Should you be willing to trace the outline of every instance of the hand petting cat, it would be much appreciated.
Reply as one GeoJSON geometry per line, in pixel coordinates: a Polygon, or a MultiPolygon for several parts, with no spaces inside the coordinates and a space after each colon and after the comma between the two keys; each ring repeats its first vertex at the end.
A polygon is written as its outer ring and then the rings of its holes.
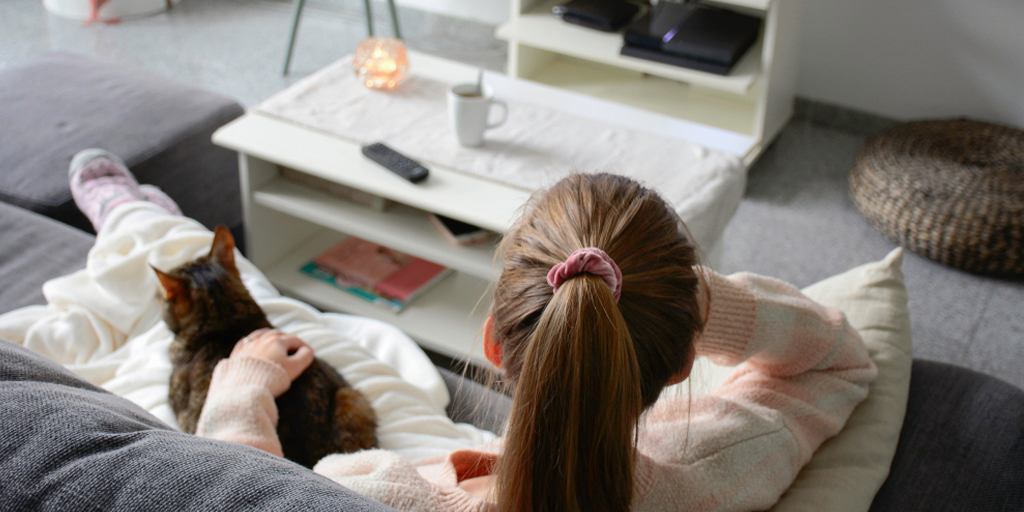
{"type": "MultiPolygon", "coordinates": [[[[306,370],[312,362],[314,357],[312,348],[300,339],[292,335],[273,329],[262,328],[255,331],[236,343],[231,353],[230,358],[253,357],[280,365],[285,371],[289,378],[289,383],[293,381],[306,370]]],[[[275,398],[286,392],[288,388],[270,390],[275,398]]]]}
{"type": "Polygon", "coordinates": [[[378,447],[376,414],[367,398],[351,386],[335,368],[313,356],[313,350],[296,337],[274,330],[265,313],[246,288],[235,262],[236,245],[229,229],[218,225],[208,254],[185,262],[168,272],[154,270],[161,284],[164,319],[175,338],[168,350],[173,365],[168,394],[169,402],[183,432],[245,443],[278,454],[310,469],[326,455],[351,452],[378,447]],[[249,398],[256,409],[237,408],[249,398]],[[268,427],[268,431],[255,434],[250,429],[268,427]],[[204,430],[199,430],[201,416],[207,417],[204,430]],[[261,420],[254,419],[253,411],[262,411],[261,420]],[[254,441],[250,434],[261,438],[254,441]]]}

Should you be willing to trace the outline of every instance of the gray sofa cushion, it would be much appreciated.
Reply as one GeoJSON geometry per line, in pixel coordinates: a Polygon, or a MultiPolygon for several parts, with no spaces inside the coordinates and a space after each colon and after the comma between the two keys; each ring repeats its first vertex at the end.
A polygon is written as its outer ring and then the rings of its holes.
{"type": "Polygon", "coordinates": [[[493,391],[482,385],[442,368],[437,367],[448,389],[451,400],[446,411],[449,417],[456,422],[473,424],[479,428],[485,429],[499,435],[503,434],[503,427],[511,410],[512,399],[506,395],[493,391]]]}
{"type": "Polygon", "coordinates": [[[105,511],[255,510],[350,511],[392,511],[298,465],[247,446],[204,439],[171,430],[138,406],[94,387],[47,360],[5,340],[0,340],[0,415],[3,432],[0,436],[0,504],[4,510],[105,511]]]}
{"type": "Polygon", "coordinates": [[[41,288],[45,281],[84,268],[87,254],[94,242],[93,236],[48,218],[4,203],[0,203],[0,231],[3,241],[0,245],[0,314],[23,306],[46,303],[41,288]]]}
{"type": "Polygon", "coordinates": [[[870,512],[909,511],[1024,511],[1024,391],[1003,381],[968,369],[931,361],[914,360],[906,416],[889,476],[877,494],[870,512]]]}
{"type": "Polygon", "coordinates": [[[184,213],[210,227],[220,223],[234,228],[242,223],[236,153],[213,145],[209,138],[215,129],[244,113],[242,108],[235,100],[122,65],[117,65],[74,54],[53,54],[0,69],[0,119],[6,120],[0,128],[0,200],[29,209],[91,232],[91,227],[72,202],[66,173],[72,156],[79,150],[98,146],[122,157],[141,183],[157,184],[177,202],[184,213]]]}

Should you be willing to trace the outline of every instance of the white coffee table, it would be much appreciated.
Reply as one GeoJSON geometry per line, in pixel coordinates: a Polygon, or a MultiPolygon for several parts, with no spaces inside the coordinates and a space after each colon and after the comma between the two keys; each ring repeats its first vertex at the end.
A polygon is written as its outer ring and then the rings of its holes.
{"type": "MultiPolygon", "coordinates": [[[[423,346],[448,356],[488,366],[479,347],[479,331],[489,307],[488,286],[496,279],[499,270],[494,264],[494,244],[458,247],[447,242],[426,219],[428,210],[502,233],[507,229],[532,192],[432,165],[429,180],[412,185],[365,158],[358,145],[328,134],[253,111],[219,129],[212,138],[215,143],[239,152],[246,235],[247,256],[283,292],[325,309],[374,318],[396,325],[423,346]],[[457,272],[395,315],[303,274],[298,269],[320,253],[350,234],[449,266],[457,272]],[[349,202],[310,187],[281,178],[280,165],[389,199],[399,204],[383,212],[349,202]]],[[[595,108],[594,100],[570,92],[542,89],[498,75],[488,75],[488,81],[502,96],[528,96],[532,102],[590,116],[602,111],[608,119],[743,155],[749,153],[753,140],[690,123],[669,121],[621,106],[595,108]]],[[[476,68],[413,52],[410,56],[415,74],[450,82],[475,80],[476,68]]],[[[715,248],[704,248],[714,256],[715,248]]]]}

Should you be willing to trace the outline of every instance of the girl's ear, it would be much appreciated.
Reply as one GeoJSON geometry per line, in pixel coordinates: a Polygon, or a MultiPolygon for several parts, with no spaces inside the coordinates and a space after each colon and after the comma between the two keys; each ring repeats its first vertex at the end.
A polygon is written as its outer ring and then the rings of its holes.
{"type": "Polygon", "coordinates": [[[493,331],[494,324],[493,317],[488,316],[484,325],[483,342],[485,357],[496,367],[501,369],[502,360],[501,347],[497,341],[493,331]]]}
{"type": "Polygon", "coordinates": [[[162,286],[165,299],[169,301],[173,301],[177,298],[181,296],[184,290],[184,284],[182,279],[172,276],[151,266],[156,274],[162,286]]]}
{"type": "Polygon", "coordinates": [[[235,268],[235,257],[234,252],[235,246],[235,242],[231,233],[224,225],[218,225],[215,230],[213,242],[209,256],[216,259],[223,267],[231,269],[235,268]]]}
{"type": "Polygon", "coordinates": [[[695,355],[696,351],[695,348],[691,348],[688,358],[688,361],[684,368],[671,377],[667,385],[670,386],[682,382],[688,378],[692,370],[695,360],[695,355]]]}

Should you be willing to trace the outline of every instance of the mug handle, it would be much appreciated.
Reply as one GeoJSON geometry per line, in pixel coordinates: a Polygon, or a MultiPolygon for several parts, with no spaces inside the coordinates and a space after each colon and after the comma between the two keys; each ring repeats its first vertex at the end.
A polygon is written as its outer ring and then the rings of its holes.
{"type": "MultiPolygon", "coordinates": [[[[494,123],[488,123],[485,129],[490,129],[498,127],[505,123],[507,119],[508,115],[508,109],[507,105],[504,101],[496,99],[491,99],[491,105],[496,105],[502,107],[502,115],[500,120],[494,123]]],[[[488,107],[488,111],[490,111],[490,107],[488,107]]]]}

